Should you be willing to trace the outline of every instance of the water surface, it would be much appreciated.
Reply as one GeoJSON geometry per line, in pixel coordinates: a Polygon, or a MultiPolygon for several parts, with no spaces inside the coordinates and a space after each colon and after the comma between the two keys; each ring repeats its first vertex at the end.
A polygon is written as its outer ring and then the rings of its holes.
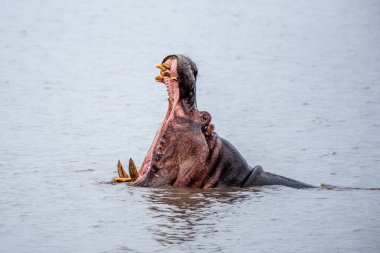
{"type": "Polygon", "coordinates": [[[117,159],[126,164],[130,156],[141,163],[166,110],[167,95],[163,86],[154,83],[153,78],[158,72],[152,67],[168,54],[181,53],[189,55],[198,64],[200,75],[198,86],[198,107],[211,113],[218,134],[233,143],[251,165],[261,164],[266,170],[315,185],[322,183],[359,188],[380,188],[380,138],[380,4],[376,1],[240,1],[143,1],[2,1],[0,14],[0,252],[345,252],[378,252],[380,228],[380,192],[375,190],[298,190],[277,186],[248,189],[200,190],[169,188],[131,188],[124,184],[113,185],[106,182],[116,175],[117,159]]]}

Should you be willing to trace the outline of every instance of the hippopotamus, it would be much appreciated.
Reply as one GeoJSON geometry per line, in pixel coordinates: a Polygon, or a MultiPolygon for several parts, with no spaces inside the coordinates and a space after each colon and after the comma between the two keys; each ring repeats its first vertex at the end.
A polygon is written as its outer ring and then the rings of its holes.
{"type": "Polygon", "coordinates": [[[168,108],[162,123],[158,130],[141,166],[138,172],[132,158],[129,162],[129,176],[125,171],[119,160],[118,165],[118,171],[119,177],[113,179],[114,182],[127,182],[132,186],[155,187],[166,186],[202,188],[249,187],[255,186],[278,185],[296,188],[310,188],[314,186],[292,179],[264,171],[262,167],[258,165],[251,167],[235,147],[229,142],[218,135],[214,130],[211,114],[206,111],[198,111],[196,100],[196,84],[198,72],[197,66],[190,58],[183,55],[169,55],[164,58],[161,64],[156,66],[160,71],[160,75],[154,79],[158,82],[163,83],[166,87],[168,95],[168,108]]]}

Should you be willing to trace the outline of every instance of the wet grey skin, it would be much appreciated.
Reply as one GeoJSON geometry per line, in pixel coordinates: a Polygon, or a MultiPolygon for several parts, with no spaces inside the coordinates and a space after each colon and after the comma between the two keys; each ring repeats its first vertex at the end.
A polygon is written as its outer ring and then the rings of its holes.
{"type": "MultiPolygon", "coordinates": [[[[196,83],[198,72],[196,64],[188,57],[181,55],[169,55],[163,59],[162,64],[157,66],[161,71],[156,80],[166,85],[169,97],[168,111],[138,172],[137,173],[132,159],[130,163],[130,170],[134,176],[128,180],[129,184],[134,186],[157,187],[167,185],[183,187],[206,188],[245,187],[273,185],[280,185],[295,188],[314,188],[314,186],[275,174],[264,171],[262,167],[258,165],[252,168],[235,147],[231,143],[217,135],[211,122],[211,114],[204,111],[198,111],[196,101],[196,83]]],[[[125,173],[120,163],[119,175],[125,173]]]]}

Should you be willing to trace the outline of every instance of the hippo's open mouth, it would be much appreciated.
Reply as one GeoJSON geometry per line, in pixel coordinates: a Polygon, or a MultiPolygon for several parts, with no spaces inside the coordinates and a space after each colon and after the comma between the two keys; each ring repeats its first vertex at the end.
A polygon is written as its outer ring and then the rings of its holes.
{"type": "MultiPolygon", "coordinates": [[[[169,122],[169,117],[172,116],[171,113],[173,109],[173,104],[178,103],[179,95],[178,79],[177,66],[177,58],[174,56],[170,57],[166,57],[161,64],[155,66],[160,70],[160,75],[155,78],[156,81],[164,84],[166,87],[168,95],[168,108],[165,116],[158,130],[151,146],[146,155],[143,163],[138,173],[139,177],[137,179],[143,178],[152,167],[152,160],[153,154],[155,150],[160,151],[164,150],[166,135],[162,134],[164,129],[168,128],[169,122]],[[161,139],[159,143],[157,142],[161,139]]],[[[155,156],[155,160],[159,160],[160,156],[155,156]]],[[[132,160],[129,162],[133,164],[132,160]]]]}
{"type": "Polygon", "coordinates": [[[130,182],[131,185],[159,185],[166,184],[173,185],[181,183],[192,173],[183,171],[185,163],[192,164],[191,160],[195,160],[199,158],[193,155],[199,154],[200,158],[208,154],[209,150],[207,140],[211,135],[213,131],[213,126],[209,124],[211,120],[211,116],[206,112],[199,112],[196,108],[195,82],[197,74],[197,69],[194,63],[186,57],[182,56],[171,55],[164,58],[163,62],[156,66],[160,71],[160,75],[154,79],[158,82],[163,83],[166,87],[168,95],[168,108],[162,123],[157,132],[153,142],[138,172],[131,158],[129,162],[130,177],[125,171],[119,160],[118,167],[118,171],[119,177],[113,180],[117,182],[130,182]],[[190,143],[197,144],[193,147],[189,146],[190,143]],[[180,178],[179,174],[186,174],[180,178]]]}

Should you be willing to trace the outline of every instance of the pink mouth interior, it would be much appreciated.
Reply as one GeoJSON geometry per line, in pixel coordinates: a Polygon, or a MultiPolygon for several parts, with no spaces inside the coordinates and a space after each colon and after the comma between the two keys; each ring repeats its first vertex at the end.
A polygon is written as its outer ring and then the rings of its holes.
{"type": "Polygon", "coordinates": [[[153,142],[149,150],[139,171],[140,176],[144,176],[148,171],[151,166],[153,151],[154,149],[157,145],[158,140],[160,137],[163,131],[164,126],[166,126],[166,124],[169,118],[171,110],[171,107],[170,102],[168,106],[167,112],[162,123],[157,132],[153,142]]]}
{"type": "MultiPolygon", "coordinates": [[[[170,73],[170,76],[169,76],[164,76],[164,83],[166,87],[168,94],[168,98],[169,102],[167,111],[165,116],[156,134],[153,142],[139,170],[140,178],[144,176],[149,170],[151,166],[152,160],[153,150],[158,146],[158,142],[166,127],[170,118],[173,118],[174,115],[172,115],[173,104],[177,103],[179,99],[179,95],[178,82],[177,80],[171,80],[170,77],[171,76],[177,76],[177,59],[168,59],[165,63],[170,66],[170,70],[165,70],[170,73]]],[[[162,70],[161,73],[162,75],[162,70]]]]}

